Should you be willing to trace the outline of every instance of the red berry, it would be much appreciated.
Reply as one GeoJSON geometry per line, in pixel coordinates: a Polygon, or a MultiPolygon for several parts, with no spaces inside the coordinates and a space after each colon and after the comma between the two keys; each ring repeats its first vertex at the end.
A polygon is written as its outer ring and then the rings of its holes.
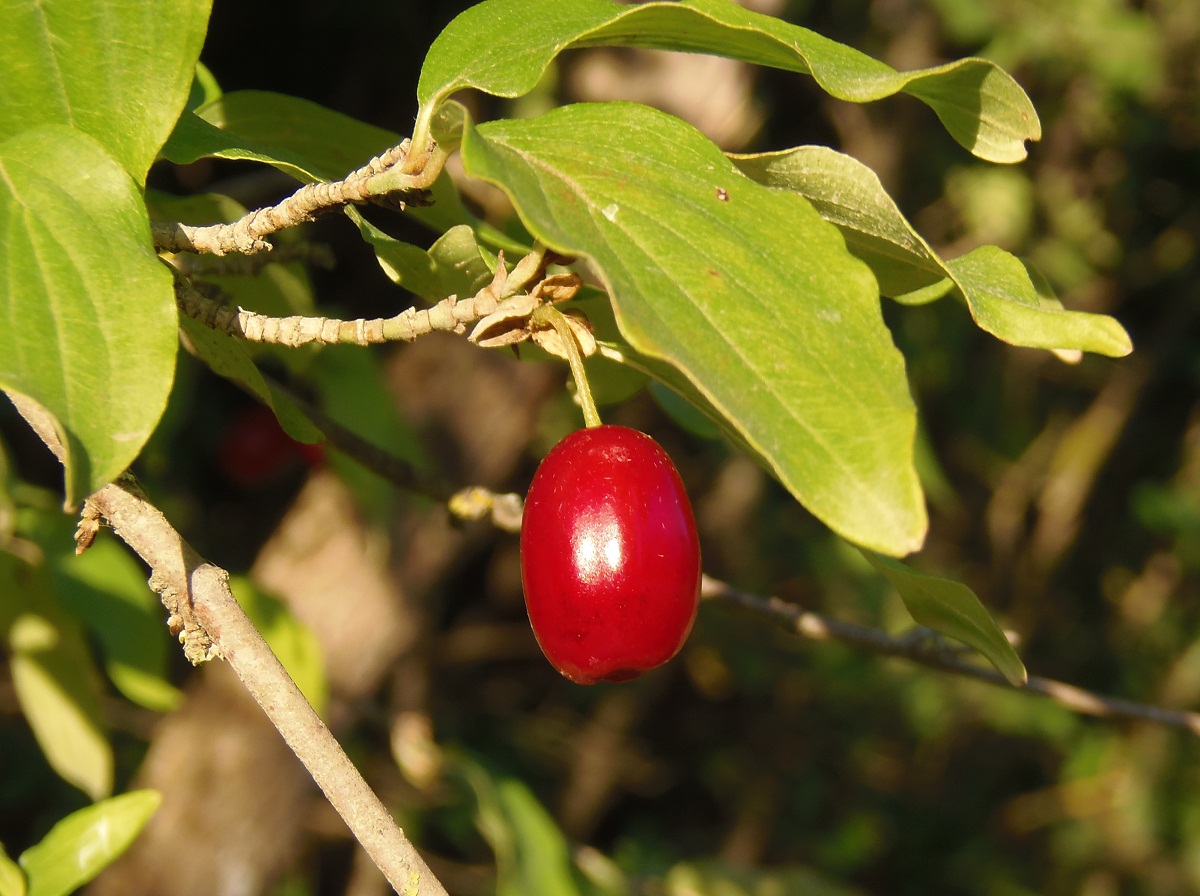
{"type": "Polygon", "coordinates": [[[526,501],[521,534],[522,581],[531,626],[546,657],[565,677],[579,684],[628,680],[669,660],[679,651],[691,628],[697,611],[701,572],[699,545],[690,504],[677,470],[664,450],[649,436],[629,428],[607,425],[575,431],[557,444],[544,459],[533,478],[526,501]]]}
{"type": "Polygon", "coordinates": [[[217,458],[220,469],[230,481],[242,488],[251,489],[267,484],[296,469],[302,461],[312,467],[319,466],[323,455],[323,445],[309,445],[295,441],[285,432],[271,409],[259,404],[248,406],[238,414],[225,431],[217,447],[217,458]]]}

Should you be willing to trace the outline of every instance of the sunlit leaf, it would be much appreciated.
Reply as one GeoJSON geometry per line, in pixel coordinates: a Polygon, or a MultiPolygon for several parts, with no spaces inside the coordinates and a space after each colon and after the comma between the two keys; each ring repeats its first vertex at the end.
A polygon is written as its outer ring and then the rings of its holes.
{"type": "Polygon", "coordinates": [[[13,684],[20,707],[51,767],[63,778],[96,800],[111,794],[113,773],[113,757],[103,724],[100,706],[101,683],[86,644],[77,628],[68,621],[26,612],[16,618],[9,632],[10,665],[13,684]]]}
{"type": "MultiPolygon", "coordinates": [[[[42,125],[70,125],[98,140],[138,184],[144,182],[146,173],[185,105],[206,31],[212,0],[172,0],[169,16],[157,5],[135,0],[113,0],[85,5],[69,0],[4,0],[0,5],[0,115],[0,140],[42,125]]],[[[59,165],[46,159],[46,177],[66,181],[87,177],[71,164],[59,165]]]]}
{"type": "Polygon", "coordinates": [[[128,699],[148,709],[164,712],[177,708],[183,696],[167,679],[170,640],[163,606],[147,585],[145,571],[131,555],[110,537],[100,537],[81,555],[75,555],[69,533],[64,532],[63,549],[51,557],[52,572],[63,607],[85,624],[98,640],[108,676],[116,688],[128,699]]]}
{"type": "Polygon", "coordinates": [[[19,865],[8,856],[2,844],[0,844],[0,896],[26,896],[27,890],[27,885],[25,876],[19,865]]]}
{"type": "Polygon", "coordinates": [[[977,650],[1013,685],[1023,684],[1028,676],[1023,664],[1001,629],[971,589],[962,583],[920,572],[891,559],[865,552],[865,556],[899,593],[910,614],[918,624],[958,640],[977,650]]]}
{"type": "Polygon", "coordinates": [[[882,293],[912,303],[933,299],[954,291],[962,296],[979,327],[1010,344],[1039,348],[1081,350],[1119,357],[1132,351],[1129,337],[1118,322],[1105,315],[1065,310],[1057,300],[1039,294],[1022,262],[995,246],[982,247],[956,259],[944,262],[910,225],[884,189],[874,171],[851,157],[822,146],[804,146],[780,152],[732,157],[739,168],[762,184],[796,191],[809,199],[824,218],[840,227],[850,250],[869,264],[878,279],[882,293]]]}
{"type": "Polygon", "coordinates": [[[39,843],[26,850],[18,859],[29,880],[28,896],[66,896],[90,880],[128,849],[161,803],[161,794],[152,790],[136,790],[108,799],[73,813],[55,825],[39,843]]]}
{"type": "Polygon", "coordinates": [[[177,346],[177,319],[170,274],[154,254],[145,207],[138,186],[95,140],[65,126],[48,126],[20,134],[0,145],[0,295],[0,386],[31,398],[56,417],[66,448],[66,494],[71,506],[114,479],[132,462],[152,432],[165,407],[172,383],[177,346]]]}
{"type": "Polygon", "coordinates": [[[638,46],[725,56],[764,66],[811,74],[821,87],[836,98],[863,103],[903,92],[922,100],[934,110],[953,137],[979,157],[998,162],[1018,161],[1026,156],[1025,141],[1040,139],[1040,122],[1027,96],[1012,78],[990,61],[973,58],[904,74],[856,50],[804,28],[744,8],[728,0],[686,0],[628,5],[601,0],[488,0],[461,13],[435,40],[425,59],[418,87],[422,119],[432,119],[441,103],[459,89],[474,87],[497,96],[514,97],[531,91],[553,59],[567,48],[596,46],[638,46]]]}
{"type": "Polygon", "coordinates": [[[465,131],[461,151],[466,172],[497,184],[509,193],[528,229],[554,250],[590,259],[608,285],[621,333],[637,351],[675,367],[811,512],[852,541],[898,556],[918,548],[925,532],[925,511],[912,461],[915,416],[902,361],[881,318],[876,282],[866,267],[847,253],[841,236],[799,195],[766,188],[743,176],[711,142],[680,120],[636,103],[571,105],[534,120],[493,122],[465,131]]]}
{"type": "Polygon", "coordinates": [[[1040,295],[1023,263],[1012,255],[994,246],[984,246],[946,263],[966,299],[975,320],[981,327],[1004,341],[1029,347],[1051,349],[1075,349],[1119,357],[1129,354],[1133,350],[1129,336],[1117,321],[1107,315],[1068,311],[1056,299],[1040,295]]]}

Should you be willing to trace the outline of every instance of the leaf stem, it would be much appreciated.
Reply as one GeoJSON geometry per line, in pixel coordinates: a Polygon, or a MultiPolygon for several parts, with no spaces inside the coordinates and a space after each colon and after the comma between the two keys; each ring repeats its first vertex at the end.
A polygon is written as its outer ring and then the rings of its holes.
{"type": "Polygon", "coordinates": [[[562,312],[552,305],[541,305],[534,313],[532,321],[549,323],[554,328],[563,344],[575,383],[586,426],[592,428],[602,425],[598,410],[590,390],[579,344],[574,333],[562,312]]]}

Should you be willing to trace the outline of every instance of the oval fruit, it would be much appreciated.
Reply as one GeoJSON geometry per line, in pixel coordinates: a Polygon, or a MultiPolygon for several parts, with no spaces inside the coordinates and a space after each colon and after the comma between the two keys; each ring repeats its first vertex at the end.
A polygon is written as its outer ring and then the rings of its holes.
{"type": "Polygon", "coordinates": [[[624,426],[604,425],[576,431],[557,444],[538,467],[526,499],[520,547],[523,588],[531,626],[547,659],[567,678],[579,684],[628,680],[668,661],[679,651],[693,624],[698,605],[701,571],[699,544],[690,504],[677,470],[664,450],[650,436],[624,426]]]}

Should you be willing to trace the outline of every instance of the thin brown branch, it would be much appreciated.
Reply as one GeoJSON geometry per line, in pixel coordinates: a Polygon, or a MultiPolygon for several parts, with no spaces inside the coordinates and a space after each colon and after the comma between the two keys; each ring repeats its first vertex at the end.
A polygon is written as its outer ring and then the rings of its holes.
{"type": "Polygon", "coordinates": [[[443,481],[427,473],[342,426],[317,407],[304,399],[273,378],[266,376],[272,388],[286,396],[321,430],[329,444],[384,480],[402,489],[445,504],[455,519],[467,522],[486,521],[502,531],[516,533],[520,531],[524,500],[516,493],[499,493],[480,486],[471,486],[455,491],[443,481]]]}
{"type": "MultiPolygon", "coordinates": [[[[1099,718],[1143,721],[1186,730],[1200,736],[1200,715],[1102,695],[1055,679],[1032,676],[1017,689],[995,670],[968,659],[974,651],[920,627],[898,637],[884,631],[811,612],[780,599],[741,591],[726,583],[705,575],[702,581],[702,598],[745,608],[774,621],[792,633],[814,641],[845,643],[878,655],[904,659],[917,664],[1048,699],[1073,712],[1099,718]]],[[[481,487],[468,487],[448,497],[448,509],[457,518],[470,521],[487,520],[498,529],[515,534],[520,532],[523,504],[519,494],[497,493],[481,487]]],[[[352,442],[337,446],[400,488],[413,490],[408,471],[397,477],[390,470],[393,465],[378,460],[388,452],[363,442],[370,450],[362,455],[352,442]]],[[[401,470],[407,465],[396,460],[401,470]]]]}
{"type": "Polygon", "coordinates": [[[365,439],[339,423],[315,405],[306,400],[270,375],[264,374],[272,389],[282,394],[297,406],[303,413],[325,436],[327,443],[384,480],[406,491],[421,495],[439,503],[444,503],[453,500],[453,489],[435,476],[418,469],[408,462],[365,439]]]}
{"type": "Polygon", "coordinates": [[[230,253],[250,254],[272,250],[267,237],[282,230],[310,221],[320,215],[349,205],[378,201],[386,197],[390,205],[403,209],[406,204],[426,204],[425,190],[441,171],[428,164],[415,174],[400,174],[400,167],[408,153],[409,141],[403,141],[339,181],[308,183],[278,204],[254,210],[233,223],[197,226],[174,222],[152,222],[151,227],[155,247],[160,251],[224,255],[230,253]],[[384,192],[376,178],[386,172],[390,174],[384,192]]]}
{"type": "Polygon", "coordinates": [[[1200,714],[1164,708],[1102,695],[1055,680],[1033,676],[1022,687],[1014,688],[996,670],[967,660],[965,651],[935,635],[918,630],[918,635],[892,636],[880,630],[822,616],[775,597],[765,597],[740,591],[726,583],[704,576],[701,596],[748,609],[773,620],[792,633],[816,641],[836,641],[853,645],[880,655],[901,658],[932,668],[957,674],[997,686],[1047,698],[1071,711],[1100,718],[1144,721],[1186,730],[1200,736],[1200,714]]]}
{"type": "MultiPolygon", "coordinates": [[[[199,557],[127,475],[89,497],[84,536],[102,519],[151,567],[150,586],[160,595],[171,616],[169,622],[184,644],[185,653],[193,663],[217,657],[224,658],[303,764],[354,835],[398,893],[443,896],[447,893],[372,791],[239,606],[229,587],[228,573],[199,557]]],[[[14,405],[61,461],[65,453],[49,413],[21,395],[9,393],[14,405]]]]}

